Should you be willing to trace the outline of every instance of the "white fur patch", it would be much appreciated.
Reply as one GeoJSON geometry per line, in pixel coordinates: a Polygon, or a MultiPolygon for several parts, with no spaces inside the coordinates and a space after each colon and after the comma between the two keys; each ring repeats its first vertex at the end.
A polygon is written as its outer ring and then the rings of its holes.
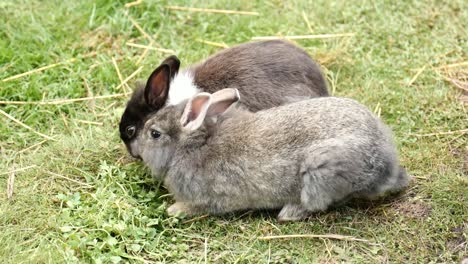
{"type": "Polygon", "coordinates": [[[189,71],[185,71],[183,72],[179,72],[172,80],[170,84],[168,100],[168,105],[175,105],[183,101],[192,97],[201,91],[198,88],[194,83],[194,79],[193,74],[189,71]]]}

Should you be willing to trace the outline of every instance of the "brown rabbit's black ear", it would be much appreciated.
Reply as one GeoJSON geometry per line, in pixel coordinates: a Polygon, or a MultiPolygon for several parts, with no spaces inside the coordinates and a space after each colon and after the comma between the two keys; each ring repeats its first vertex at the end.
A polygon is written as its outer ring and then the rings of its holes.
{"type": "Polygon", "coordinates": [[[170,76],[170,66],[167,64],[162,64],[157,68],[156,68],[150,76],[147,82],[145,89],[144,96],[147,104],[148,104],[155,108],[162,108],[164,105],[168,97],[169,87],[171,77],[170,76]]]}
{"type": "Polygon", "coordinates": [[[180,65],[180,60],[174,55],[172,55],[168,57],[161,63],[169,65],[170,69],[170,75],[171,79],[178,73],[180,65]]]}

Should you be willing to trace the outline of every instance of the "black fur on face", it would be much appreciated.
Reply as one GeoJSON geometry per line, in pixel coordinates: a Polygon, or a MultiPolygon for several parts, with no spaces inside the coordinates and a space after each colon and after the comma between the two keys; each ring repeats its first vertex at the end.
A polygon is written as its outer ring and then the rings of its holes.
{"type": "Polygon", "coordinates": [[[133,157],[138,158],[138,156],[132,152],[131,144],[134,140],[143,127],[145,122],[149,116],[154,110],[150,105],[145,102],[143,94],[144,92],[144,87],[138,87],[135,91],[132,97],[128,103],[126,108],[121,118],[119,126],[120,136],[122,140],[125,144],[129,152],[133,157]],[[133,133],[128,133],[132,131],[128,131],[133,128],[133,133]]]}
{"type": "MultiPolygon", "coordinates": [[[[210,93],[214,93],[225,88],[236,88],[244,97],[240,104],[250,111],[254,112],[315,97],[328,96],[326,83],[321,73],[320,68],[303,49],[284,41],[273,40],[269,41],[246,43],[222,51],[210,57],[203,62],[189,67],[185,71],[198,90],[210,93]]],[[[144,124],[151,115],[167,105],[170,83],[179,69],[180,63],[176,56],[169,56],[150,76],[145,87],[136,92],[128,104],[120,124],[120,131],[122,139],[125,143],[130,153],[138,153],[134,138],[139,137],[144,124]]]]}
{"type": "Polygon", "coordinates": [[[172,79],[179,70],[180,62],[176,56],[170,56],[163,61],[160,66],[156,68],[150,76],[145,86],[141,85],[138,85],[127,105],[127,106],[121,118],[119,126],[120,136],[126,146],[128,151],[133,157],[138,158],[137,150],[132,149],[132,143],[138,135],[150,114],[154,113],[160,109],[165,105],[168,96],[170,80],[172,79]]]}

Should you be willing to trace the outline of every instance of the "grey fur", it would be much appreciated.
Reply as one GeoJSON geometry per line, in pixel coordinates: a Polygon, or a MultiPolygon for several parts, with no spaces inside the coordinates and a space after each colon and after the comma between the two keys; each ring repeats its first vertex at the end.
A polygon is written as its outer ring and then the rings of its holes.
{"type": "Polygon", "coordinates": [[[177,202],[167,210],[173,214],[181,211],[190,215],[206,213],[217,214],[247,209],[267,209],[282,208],[278,218],[283,221],[303,219],[313,212],[325,210],[331,205],[353,197],[374,198],[389,192],[400,190],[408,184],[409,177],[400,166],[390,130],[364,106],[351,99],[332,97],[321,97],[298,102],[254,113],[232,106],[216,119],[206,118],[201,127],[193,131],[188,131],[182,127],[180,120],[187,102],[164,108],[152,116],[137,139],[139,154],[155,175],[162,174],[165,184],[177,202]],[[151,139],[150,132],[154,128],[162,133],[159,139],[151,139]]]}
{"type": "MultiPolygon", "coordinates": [[[[224,88],[237,88],[243,95],[240,103],[249,110],[253,112],[274,107],[288,103],[320,96],[328,96],[327,86],[319,67],[304,50],[288,42],[280,40],[274,40],[241,44],[222,51],[209,57],[205,61],[182,70],[179,74],[187,72],[194,76],[194,84],[203,91],[213,93],[224,88]]],[[[148,90],[156,89],[158,94],[168,94],[159,92],[159,88],[166,87],[166,83],[154,84],[155,73],[164,65],[168,66],[169,71],[161,71],[161,75],[168,74],[167,78],[161,78],[161,80],[170,80],[178,71],[180,63],[175,55],[166,59],[150,76],[147,83],[138,85],[123,114],[119,125],[120,135],[131,155],[137,157],[133,142],[142,129],[143,125],[150,115],[158,111],[166,105],[167,98],[162,96],[156,100],[148,100],[144,98],[148,90]],[[129,135],[127,131],[131,126],[136,131],[129,135]]],[[[169,91],[171,85],[167,85],[169,91]]]]}

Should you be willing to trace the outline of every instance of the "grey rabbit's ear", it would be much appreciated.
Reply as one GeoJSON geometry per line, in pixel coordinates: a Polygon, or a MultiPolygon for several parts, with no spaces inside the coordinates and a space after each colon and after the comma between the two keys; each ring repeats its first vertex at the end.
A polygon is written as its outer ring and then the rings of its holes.
{"type": "Polygon", "coordinates": [[[229,107],[240,99],[239,93],[237,89],[227,88],[211,94],[203,92],[196,95],[188,101],[185,108],[180,121],[183,127],[190,130],[195,130],[199,128],[203,123],[206,117],[215,118],[226,111],[229,107]]]}
{"type": "Polygon", "coordinates": [[[209,93],[202,92],[196,95],[190,99],[187,103],[183,113],[180,121],[182,126],[187,129],[192,131],[198,129],[202,125],[205,118],[207,114],[207,111],[211,103],[212,97],[209,93]]]}
{"type": "Polygon", "coordinates": [[[226,88],[212,94],[212,100],[207,112],[207,116],[212,117],[214,117],[219,115],[223,113],[233,104],[240,100],[239,90],[232,88],[226,88]]]}
{"type": "Polygon", "coordinates": [[[162,64],[157,68],[156,68],[150,76],[148,80],[145,88],[144,95],[147,105],[148,104],[155,108],[162,108],[164,105],[168,97],[169,88],[170,80],[170,66],[167,64],[162,64]]]}

